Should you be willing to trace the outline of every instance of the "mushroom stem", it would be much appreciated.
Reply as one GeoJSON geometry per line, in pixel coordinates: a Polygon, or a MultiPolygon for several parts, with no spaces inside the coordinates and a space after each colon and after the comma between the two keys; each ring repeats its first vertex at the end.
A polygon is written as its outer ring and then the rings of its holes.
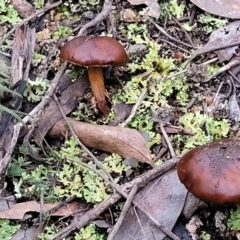
{"type": "Polygon", "coordinates": [[[88,74],[91,87],[92,95],[95,97],[97,104],[96,104],[98,109],[106,116],[109,114],[110,110],[110,108],[108,107],[105,95],[104,77],[103,74],[102,67],[88,67],[88,74]]]}

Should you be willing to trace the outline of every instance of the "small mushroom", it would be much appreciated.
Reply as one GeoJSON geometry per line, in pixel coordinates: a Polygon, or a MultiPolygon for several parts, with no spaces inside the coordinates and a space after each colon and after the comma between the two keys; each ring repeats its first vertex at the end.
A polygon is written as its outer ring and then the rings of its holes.
{"type": "Polygon", "coordinates": [[[125,65],[127,62],[127,55],[122,45],[115,39],[110,37],[104,36],[80,36],[71,40],[65,44],[62,48],[60,52],[60,58],[71,63],[76,64],[82,66],[88,67],[88,74],[92,92],[93,96],[95,97],[97,108],[106,116],[109,114],[110,110],[106,100],[105,94],[105,90],[103,72],[103,67],[110,66],[110,65],[117,66],[125,65]]]}
{"type": "Polygon", "coordinates": [[[191,193],[196,197],[202,200],[216,204],[222,205],[227,204],[240,204],[240,141],[227,139],[217,142],[213,142],[191,150],[180,159],[177,169],[178,175],[180,180],[191,193]]]}

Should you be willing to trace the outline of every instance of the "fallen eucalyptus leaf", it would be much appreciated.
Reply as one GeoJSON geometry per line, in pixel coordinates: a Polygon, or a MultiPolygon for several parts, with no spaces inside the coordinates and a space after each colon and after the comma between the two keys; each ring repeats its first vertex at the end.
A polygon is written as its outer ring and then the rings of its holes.
{"type": "Polygon", "coordinates": [[[236,19],[240,18],[240,11],[239,0],[189,0],[197,6],[205,11],[216,15],[234,19],[236,19]]]}
{"type": "Polygon", "coordinates": [[[128,2],[132,5],[139,5],[143,4],[147,5],[149,9],[147,13],[147,15],[155,18],[158,19],[160,15],[160,7],[157,1],[155,0],[128,0],[128,2]]]}
{"type": "MultiPolygon", "coordinates": [[[[112,153],[116,153],[126,158],[135,158],[142,162],[148,163],[153,166],[154,164],[152,160],[150,152],[146,145],[145,141],[139,132],[133,129],[101,125],[97,125],[89,124],[74,120],[75,119],[68,118],[69,121],[74,131],[80,140],[84,144],[88,147],[99,149],[108,152],[112,153]]],[[[58,137],[65,136],[67,131],[68,131],[65,120],[61,119],[54,125],[48,133],[47,136],[58,137]]]]}
{"type": "Polygon", "coordinates": [[[209,38],[209,40],[207,44],[194,52],[188,62],[193,60],[196,57],[202,54],[205,54],[211,52],[215,52],[218,56],[220,62],[227,61],[235,55],[239,44],[240,44],[240,30],[239,32],[240,25],[240,21],[234,21],[223,27],[218,29],[212,32],[209,38]],[[224,47],[226,46],[231,46],[229,47],[224,47]]]}
{"type": "Polygon", "coordinates": [[[38,227],[35,227],[33,226],[27,229],[19,229],[12,237],[11,235],[11,240],[31,240],[36,239],[36,235],[38,234],[38,227]]]}
{"type": "MultiPolygon", "coordinates": [[[[24,202],[13,205],[10,209],[6,210],[0,211],[0,219],[23,219],[25,214],[28,212],[40,212],[41,209],[40,204],[35,201],[31,201],[27,202],[24,202]]],[[[53,216],[64,216],[71,215],[79,211],[79,210],[86,209],[80,214],[85,215],[83,214],[87,211],[86,208],[87,204],[80,203],[75,201],[64,205],[60,208],[51,214],[53,216]]],[[[59,205],[59,203],[55,203],[53,204],[44,204],[43,207],[43,212],[46,212],[59,205]]]]}
{"type": "Polygon", "coordinates": [[[179,181],[176,170],[174,170],[165,174],[161,177],[153,180],[146,185],[139,193],[137,193],[134,199],[134,204],[139,203],[138,205],[141,209],[141,211],[136,208],[135,212],[131,206],[114,240],[131,239],[143,239],[154,240],[156,239],[161,240],[165,238],[165,233],[150,220],[146,215],[148,215],[162,226],[166,228],[171,231],[175,224],[184,206],[187,194],[187,190],[181,182],[179,181]],[[145,235],[145,238],[142,236],[145,235]]]}

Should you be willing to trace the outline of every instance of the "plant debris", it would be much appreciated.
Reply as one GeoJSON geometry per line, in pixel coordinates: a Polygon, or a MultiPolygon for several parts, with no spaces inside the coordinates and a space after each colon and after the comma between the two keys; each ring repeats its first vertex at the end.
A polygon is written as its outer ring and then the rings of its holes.
{"type": "MultiPolygon", "coordinates": [[[[231,205],[220,208],[194,197],[179,180],[176,173],[176,165],[183,154],[200,149],[206,144],[214,144],[218,141],[237,141],[240,135],[239,126],[240,115],[239,100],[240,93],[239,20],[231,20],[220,16],[238,19],[239,12],[236,1],[192,1],[196,6],[188,1],[171,0],[155,1],[128,0],[120,1],[104,0],[78,1],[73,0],[59,1],[20,1],[0,0],[0,202],[0,239],[78,240],[83,239],[111,240],[120,239],[188,239],[237,240],[239,231],[240,211],[237,206],[231,205]],[[69,63],[63,61],[61,49],[75,41],[80,38],[87,47],[79,54],[86,57],[86,50],[95,50],[96,44],[102,46],[106,39],[117,41],[123,49],[126,65],[108,66],[104,63],[101,70],[101,93],[97,94],[100,81],[90,84],[88,73],[92,69],[75,66],[72,60],[76,50],[72,49],[69,63]],[[88,37],[93,40],[91,47],[86,44],[88,37]]],[[[224,144],[219,151],[231,153],[231,144],[224,144]]],[[[215,160],[212,166],[220,169],[222,164],[215,160]]],[[[116,51],[112,47],[107,55],[116,51]]],[[[100,55],[106,55],[104,50],[100,55]]],[[[108,63],[114,59],[108,58],[108,63]]]]}

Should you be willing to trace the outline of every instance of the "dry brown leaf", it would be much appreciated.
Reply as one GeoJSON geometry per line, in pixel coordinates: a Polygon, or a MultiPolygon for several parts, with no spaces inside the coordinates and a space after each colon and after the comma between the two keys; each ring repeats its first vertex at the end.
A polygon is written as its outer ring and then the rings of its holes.
{"type": "MultiPolygon", "coordinates": [[[[70,118],[68,119],[76,134],[79,138],[82,143],[89,147],[99,149],[108,152],[112,153],[116,153],[126,158],[135,158],[142,162],[148,163],[153,166],[154,164],[152,160],[150,152],[146,145],[145,141],[139,132],[133,129],[118,127],[109,126],[101,125],[96,125],[80,122],[70,118]]],[[[61,120],[57,122],[47,134],[49,136],[56,137],[65,136],[67,129],[65,120],[61,118],[61,120]]]]}
{"type": "Polygon", "coordinates": [[[205,54],[211,52],[215,52],[218,56],[220,62],[227,61],[229,61],[236,53],[237,48],[240,43],[240,31],[238,30],[240,27],[240,21],[236,20],[231,22],[225,26],[213,31],[210,36],[208,42],[201,48],[196,50],[188,61],[190,62],[191,61],[196,57],[202,54],[205,54]]]}
{"type": "Polygon", "coordinates": [[[137,17],[134,11],[130,9],[124,9],[122,12],[122,18],[125,22],[129,22],[129,23],[133,22],[137,22],[137,17]]]}
{"type": "MultiPolygon", "coordinates": [[[[28,201],[30,202],[25,202],[16,204],[11,207],[10,209],[2,211],[0,211],[0,219],[23,219],[24,215],[28,212],[40,212],[40,204],[35,201],[28,201]]],[[[51,214],[53,216],[62,216],[71,215],[75,213],[79,210],[79,204],[81,203],[76,202],[72,202],[68,204],[63,206],[56,211],[51,214]]],[[[59,203],[55,203],[53,204],[44,204],[43,207],[43,212],[46,212],[59,205],[59,203]]],[[[85,208],[86,211],[86,205],[84,208],[85,208]]],[[[84,210],[83,213],[84,215],[84,210]]]]}
{"type": "Polygon", "coordinates": [[[36,236],[37,236],[39,232],[39,228],[35,226],[33,226],[27,229],[19,229],[12,237],[11,235],[11,240],[36,240],[36,236]]]}
{"type": "Polygon", "coordinates": [[[119,230],[114,239],[114,240],[131,239],[144,239],[143,234],[148,237],[145,239],[152,240],[156,239],[163,240],[167,235],[158,227],[151,221],[153,219],[161,225],[170,230],[172,229],[181,213],[185,203],[187,191],[183,184],[179,181],[178,176],[176,170],[168,172],[162,176],[151,181],[139,192],[135,195],[134,200],[134,204],[139,203],[138,205],[142,211],[136,208],[136,213],[133,209],[133,207],[130,208],[119,230]],[[147,215],[153,217],[150,220],[147,215]]]}
{"type": "Polygon", "coordinates": [[[149,9],[147,13],[147,15],[148,15],[157,19],[159,18],[160,14],[160,7],[157,1],[155,0],[128,0],[128,2],[132,5],[139,5],[143,4],[147,5],[149,9]]]}
{"type": "Polygon", "coordinates": [[[189,0],[197,6],[205,11],[210,13],[213,14],[229,18],[238,19],[240,18],[240,9],[239,0],[189,0]]]}
{"type": "Polygon", "coordinates": [[[47,29],[43,29],[43,30],[36,33],[38,42],[40,42],[44,40],[50,39],[51,36],[50,35],[49,29],[45,28],[47,29]]]}

